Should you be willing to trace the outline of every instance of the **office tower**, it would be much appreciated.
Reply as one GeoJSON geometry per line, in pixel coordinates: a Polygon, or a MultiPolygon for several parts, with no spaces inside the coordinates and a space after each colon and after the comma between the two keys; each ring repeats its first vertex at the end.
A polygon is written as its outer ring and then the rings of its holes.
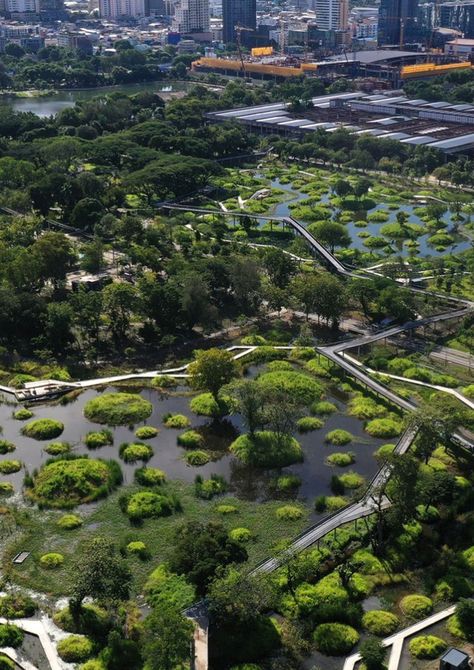
{"type": "Polygon", "coordinates": [[[110,18],[114,19],[122,17],[143,17],[145,14],[145,0],[99,0],[99,6],[100,16],[103,18],[110,18]]]}
{"type": "Polygon", "coordinates": [[[439,25],[444,28],[450,28],[461,31],[465,38],[474,38],[474,2],[447,2],[439,5],[439,25]]]}
{"type": "Polygon", "coordinates": [[[416,38],[417,28],[418,4],[418,0],[381,0],[379,11],[379,28],[378,41],[379,45],[401,45],[416,38]]]}
{"type": "Polygon", "coordinates": [[[210,28],[210,23],[209,0],[178,0],[175,9],[175,13],[172,26],[173,30],[179,33],[192,33],[209,32],[210,28]]]}
{"type": "MultiPolygon", "coordinates": [[[[256,0],[223,0],[222,4],[223,14],[223,43],[236,43],[235,26],[239,25],[243,27],[248,28],[255,32],[256,30],[256,0]]],[[[242,31],[241,35],[242,39],[242,43],[254,43],[254,39],[252,39],[252,32],[246,31],[242,31]]]]}
{"type": "Polygon", "coordinates": [[[319,29],[326,30],[333,30],[344,31],[348,30],[348,0],[315,0],[316,21],[319,29]]]}
{"type": "Polygon", "coordinates": [[[39,0],[6,0],[6,5],[5,9],[8,14],[33,12],[37,13],[39,9],[39,0]]]}

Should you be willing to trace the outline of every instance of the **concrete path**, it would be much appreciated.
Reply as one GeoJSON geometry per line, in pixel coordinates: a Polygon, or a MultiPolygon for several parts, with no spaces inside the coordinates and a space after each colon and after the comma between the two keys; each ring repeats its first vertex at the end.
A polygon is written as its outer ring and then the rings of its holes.
{"type": "MultiPolygon", "coordinates": [[[[398,632],[393,635],[382,640],[381,644],[385,647],[391,647],[388,665],[388,670],[398,670],[402,651],[406,639],[419,632],[445,619],[454,614],[456,605],[454,605],[442,611],[434,614],[398,632]]],[[[343,670],[353,670],[355,665],[361,660],[360,654],[356,653],[346,658],[344,663],[343,670]]]]}
{"type": "MultiPolygon", "coordinates": [[[[42,621],[38,620],[22,619],[17,619],[13,621],[2,618],[0,618],[0,624],[13,623],[21,629],[38,637],[42,646],[51,668],[51,670],[65,670],[73,667],[71,664],[65,663],[60,659],[57,653],[56,648],[51,639],[42,621]]],[[[8,650],[7,655],[12,657],[15,662],[19,662],[19,654],[13,650],[8,650]],[[11,651],[16,655],[14,659],[11,651]]],[[[30,670],[36,666],[22,662],[18,664],[26,670],[30,670]]]]}

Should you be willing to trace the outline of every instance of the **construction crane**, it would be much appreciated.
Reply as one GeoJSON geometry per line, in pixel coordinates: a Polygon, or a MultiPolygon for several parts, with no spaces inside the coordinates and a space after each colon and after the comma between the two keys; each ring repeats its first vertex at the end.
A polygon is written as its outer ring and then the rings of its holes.
{"type": "Polygon", "coordinates": [[[255,29],[245,27],[238,24],[233,28],[236,34],[236,38],[237,46],[242,68],[244,79],[246,76],[245,64],[242,50],[242,32],[253,32],[255,29]]]}

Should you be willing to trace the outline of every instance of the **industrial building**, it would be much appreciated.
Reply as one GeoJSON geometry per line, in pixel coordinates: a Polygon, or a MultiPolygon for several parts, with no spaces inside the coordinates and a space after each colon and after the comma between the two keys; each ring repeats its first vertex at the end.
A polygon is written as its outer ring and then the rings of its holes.
{"type": "Polygon", "coordinates": [[[283,102],[208,113],[207,117],[211,123],[220,123],[232,120],[262,134],[277,134],[300,139],[310,132],[321,129],[327,132],[334,132],[341,128],[357,135],[369,135],[383,139],[396,140],[408,145],[417,146],[423,145],[437,149],[447,154],[468,153],[474,149],[474,105],[443,102],[430,102],[420,99],[408,99],[401,90],[368,95],[361,91],[321,96],[312,99],[312,106],[303,112],[293,113],[290,104],[283,102]]]}

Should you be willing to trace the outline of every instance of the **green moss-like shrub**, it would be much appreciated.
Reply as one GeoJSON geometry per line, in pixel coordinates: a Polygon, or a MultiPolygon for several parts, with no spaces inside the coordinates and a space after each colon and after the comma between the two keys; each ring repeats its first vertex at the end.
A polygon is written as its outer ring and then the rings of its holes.
{"type": "Polygon", "coordinates": [[[20,593],[15,593],[15,594],[3,596],[0,597],[0,616],[6,618],[11,619],[28,618],[34,615],[38,608],[36,604],[31,597],[20,593]]]}
{"type": "Polygon", "coordinates": [[[337,623],[326,623],[318,625],[314,633],[314,640],[319,651],[324,654],[330,656],[340,656],[348,654],[351,650],[359,641],[359,635],[355,629],[348,625],[337,623]]]}
{"type": "Polygon", "coordinates": [[[217,402],[212,394],[207,392],[198,395],[191,400],[190,405],[190,409],[196,414],[216,418],[221,417],[229,413],[230,409],[229,399],[221,398],[217,402]]]}
{"type": "Polygon", "coordinates": [[[455,484],[458,489],[463,489],[465,490],[470,488],[471,484],[468,479],[462,476],[456,474],[455,479],[455,484]]]}
{"type": "Polygon", "coordinates": [[[432,635],[423,635],[413,638],[409,643],[409,651],[415,658],[424,659],[433,659],[437,657],[446,650],[447,646],[446,642],[440,638],[432,635]]]}
{"type": "Polygon", "coordinates": [[[322,401],[311,404],[311,410],[314,414],[322,416],[326,416],[331,414],[337,411],[337,406],[329,401],[322,401]]]}
{"type": "Polygon", "coordinates": [[[163,419],[163,423],[167,428],[182,429],[189,427],[191,424],[189,418],[182,414],[167,414],[163,419]]]}
{"type": "Polygon", "coordinates": [[[227,489],[227,484],[224,478],[219,475],[212,474],[210,479],[204,480],[199,474],[195,480],[195,495],[199,498],[209,500],[218,495],[224,493],[227,489]]]}
{"type": "Polygon", "coordinates": [[[131,521],[139,521],[148,518],[157,518],[171,515],[174,510],[174,503],[169,497],[148,491],[141,491],[131,495],[126,506],[126,513],[131,521]]]}
{"type": "Polygon", "coordinates": [[[68,508],[83,503],[91,502],[105,496],[122,482],[122,474],[117,462],[97,460],[85,458],[75,458],[50,462],[45,464],[34,478],[33,487],[27,490],[27,495],[40,504],[47,507],[68,508]]]}
{"type": "Polygon", "coordinates": [[[0,482],[0,496],[8,496],[13,494],[14,490],[13,484],[9,482],[0,482]]]}
{"type": "Polygon", "coordinates": [[[24,634],[23,630],[16,626],[12,624],[0,624],[0,647],[8,647],[16,649],[22,644],[24,638],[24,634]]]}
{"type": "Polygon", "coordinates": [[[358,549],[353,555],[353,561],[359,565],[358,571],[362,574],[368,575],[369,574],[376,574],[384,571],[384,567],[378,558],[371,553],[368,549],[358,549]]]}
{"type": "Polygon", "coordinates": [[[135,436],[139,439],[146,440],[151,439],[157,436],[160,431],[156,428],[151,426],[143,426],[138,428],[135,432],[135,436]]]}
{"type": "Polygon", "coordinates": [[[12,660],[2,653],[0,653],[0,670],[15,670],[15,664],[12,660]]]}
{"type": "Polygon", "coordinates": [[[64,556],[59,553],[49,553],[40,557],[40,563],[41,567],[48,569],[54,569],[60,567],[64,562],[64,556]]]}
{"type": "Polygon", "coordinates": [[[274,361],[270,361],[267,365],[267,371],[271,372],[280,371],[290,371],[295,370],[293,366],[289,361],[281,360],[276,360],[274,361]]]}
{"type": "Polygon", "coordinates": [[[402,425],[401,421],[398,421],[391,418],[380,418],[369,421],[365,428],[365,429],[372,437],[387,438],[398,436],[402,431],[402,425]]]}
{"type": "Polygon", "coordinates": [[[290,436],[279,436],[275,433],[271,431],[260,431],[251,436],[248,434],[241,435],[231,444],[230,449],[235,456],[246,465],[253,465],[259,467],[284,467],[303,460],[303,453],[300,445],[297,440],[290,436]]]}
{"type": "Polygon", "coordinates": [[[346,453],[342,452],[336,452],[328,456],[326,460],[328,464],[337,466],[342,467],[347,466],[355,462],[355,458],[353,453],[349,452],[346,453]]]}
{"type": "Polygon", "coordinates": [[[339,476],[339,481],[343,484],[344,488],[350,489],[354,489],[358,488],[364,484],[364,477],[354,472],[348,472],[339,476]]]}
{"type": "Polygon", "coordinates": [[[100,431],[91,431],[87,433],[84,439],[85,445],[90,449],[95,449],[104,446],[113,444],[113,434],[110,430],[104,429],[100,431]]]}
{"type": "Polygon", "coordinates": [[[53,439],[61,435],[64,429],[64,424],[57,420],[44,418],[42,419],[36,419],[23,426],[21,430],[22,434],[33,439],[42,440],[53,439]]]}
{"type": "Polygon", "coordinates": [[[285,474],[278,477],[271,482],[271,486],[275,491],[282,492],[288,492],[297,489],[301,484],[301,479],[299,476],[291,474],[285,474]]]}
{"type": "Polygon", "coordinates": [[[34,413],[29,409],[25,407],[21,408],[13,413],[13,418],[20,421],[28,420],[34,416],[34,413]]]}
{"type": "Polygon", "coordinates": [[[82,518],[74,514],[65,514],[58,520],[57,525],[62,529],[68,530],[72,530],[77,528],[81,526],[83,522],[82,518]]]}
{"type": "Polygon", "coordinates": [[[270,396],[275,393],[282,392],[286,393],[295,401],[308,406],[313,402],[321,398],[323,388],[320,383],[312,377],[296,371],[277,371],[264,373],[257,378],[257,383],[263,391],[265,395],[270,396]]]}
{"type": "Polygon", "coordinates": [[[201,450],[195,450],[187,452],[185,457],[186,461],[189,465],[196,466],[202,466],[206,464],[210,461],[210,456],[205,452],[201,450]]]}
{"type": "Polygon", "coordinates": [[[0,460],[0,474],[12,474],[17,472],[21,470],[22,465],[20,461],[16,460],[0,460]]]}
{"type": "Polygon", "coordinates": [[[216,511],[220,514],[225,515],[229,515],[238,513],[238,509],[236,506],[227,504],[222,504],[217,506],[216,511]]]}
{"type": "Polygon", "coordinates": [[[328,511],[332,512],[342,508],[346,506],[348,502],[347,498],[340,496],[325,496],[325,507],[328,511]]]}
{"type": "Polygon", "coordinates": [[[390,612],[382,610],[374,610],[366,612],[363,616],[362,621],[363,627],[371,634],[383,637],[390,635],[395,632],[395,631],[399,625],[399,620],[397,616],[390,612]]]}
{"type": "Polygon", "coordinates": [[[75,635],[70,635],[70,636],[59,641],[57,645],[57,652],[61,659],[69,663],[77,663],[85,661],[92,654],[93,648],[93,644],[91,640],[86,637],[75,635]]]}
{"type": "Polygon", "coordinates": [[[149,445],[138,443],[124,443],[120,446],[119,451],[120,457],[127,463],[134,463],[138,461],[148,461],[153,455],[153,449],[149,445]]]}
{"type": "Polygon", "coordinates": [[[99,659],[90,659],[85,663],[81,666],[80,670],[107,670],[107,669],[103,662],[99,659]]]}
{"type": "Polygon", "coordinates": [[[195,593],[194,588],[186,579],[184,575],[178,575],[170,571],[167,565],[162,563],[158,565],[148,577],[144,589],[147,601],[151,606],[158,607],[162,604],[173,604],[179,609],[183,609],[195,602],[195,593]]]}
{"type": "Polygon", "coordinates": [[[16,447],[13,443],[9,441],[4,439],[0,439],[0,454],[3,455],[15,451],[16,447]]]}
{"type": "Polygon", "coordinates": [[[64,631],[71,633],[81,634],[94,636],[101,635],[108,632],[110,624],[109,616],[106,610],[93,603],[83,603],[77,620],[71,613],[69,607],[65,607],[54,614],[53,620],[56,625],[64,631]]]}
{"type": "Polygon", "coordinates": [[[276,510],[276,515],[278,520],[293,521],[300,519],[303,515],[303,511],[300,507],[293,505],[286,505],[281,507],[276,510]]]}
{"type": "Polygon", "coordinates": [[[242,543],[246,543],[250,541],[252,534],[249,529],[242,527],[232,529],[229,533],[230,538],[235,541],[242,543]]]}
{"type": "Polygon", "coordinates": [[[464,559],[469,567],[469,568],[474,569],[474,546],[472,546],[462,552],[462,555],[464,559]]]}
{"type": "Polygon", "coordinates": [[[148,558],[148,551],[145,543],[141,541],[132,541],[127,544],[126,549],[129,554],[137,556],[142,559],[148,558]]]}
{"type": "Polygon", "coordinates": [[[418,505],[416,508],[416,515],[418,520],[424,523],[434,523],[439,520],[440,516],[438,509],[434,506],[430,505],[427,507],[424,505],[418,505]]]}
{"type": "Polygon", "coordinates": [[[384,461],[388,459],[393,453],[396,447],[396,444],[384,444],[377,449],[374,453],[375,457],[380,461],[384,461]]]}
{"type": "Polygon", "coordinates": [[[456,614],[455,614],[448,618],[446,625],[446,628],[449,633],[455,637],[465,640],[466,639],[466,635],[462,628],[458,618],[456,614]]]}
{"type": "Polygon", "coordinates": [[[327,433],[325,437],[325,441],[331,444],[338,446],[342,446],[347,444],[353,440],[353,437],[351,433],[345,430],[341,429],[336,429],[327,433]]]}
{"type": "Polygon", "coordinates": [[[321,428],[324,422],[322,420],[315,417],[307,416],[309,417],[303,417],[297,420],[297,430],[302,433],[310,432],[321,428]]]}
{"type": "Polygon", "coordinates": [[[356,395],[349,403],[349,414],[363,420],[373,419],[378,417],[382,417],[387,413],[387,409],[382,405],[379,404],[371,398],[364,397],[363,395],[356,395]]]}
{"type": "Polygon", "coordinates": [[[84,407],[84,414],[87,419],[96,423],[114,426],[123,425],[133,425],[145,420],[151,415],[153,408],[152,403],[137,394],[117,392],[119,393],[105,393],[89,400],[84,407]]]}
{"type": "Polygon", "coordinates": [[[474,384],[470,384],[462,389],[463,393],[466,397],[470,399],[474,399],[474,384]]]}
{"type": "Polygon", "coordinates": [[[431,613],[433,606],[432,600],[426,596],[417,594],[409,595],[403,597],[399,604],[401,611],[408,617],[417,620],[421,619],[427,616],[431,613]]]}
{"type": "Polygon", "coordinates": [[[42,449],[51,456],[57,456],[66,454],[71,451],[71,445],[66,442],[53,442],[42,449]]]}
{"type": "Polygon", "coordinates": [[[320,377],[326,378],[330,378],[330,372],[326,364],[326,366],[320,361],[316,358],[312,358],[305,364],[305,368],[313,374],[320,377]]]}
{"type": "Polygon", "coordinates": [[[194,430],[188,430],[177,437],[178,444],[184,448],[189,449],[198,449],[203,447],[205,443],[204,437],[198,432],[194,430]]]}
{"type": "Polygon", "coordinates": [[[135,478],[136,482],[143,486],[153,487],[154,486],[158,486],[162,484],[166,481],[166,476],[165,472],[157,468],[151,467],[143,467],[135,470],[135,478]]]}

